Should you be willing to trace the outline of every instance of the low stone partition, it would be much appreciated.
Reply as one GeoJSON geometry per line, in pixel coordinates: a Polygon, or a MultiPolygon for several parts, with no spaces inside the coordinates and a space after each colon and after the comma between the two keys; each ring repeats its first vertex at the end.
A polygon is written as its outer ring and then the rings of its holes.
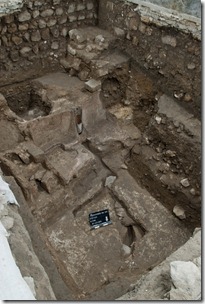
{"type": "Polygon", "coordinates": [[[157,89],[179,101],[179,103],[196,116],[200,117],[201,87],[201,21],[199,18],[167,9],[163,7],[137,0],[133,1],[103,0],[99,0],[99,13],[98,18],[100,27],[108,30],[118,37],[117,47],[127,53],[144,73],[151,77],[157,89]]]}
{"type": "Polygon", "coordinates": [[[21,81],[27,80],[43,73],[59,68],[59,57],[66,52],[68,30],[86,25],[95,25],[97,18],[97,0],[81,1],[71,1],[53,0],[45,1],[41,0],[37,1],[32,0],[30,1],[25,1],[22,8],[21,7],[14,13],[11,6],[11,14],[5,8],[0,15],[0,80],[1,86],[21,81]],[[6,14],[2,17],[3,12],[6,14]]]}

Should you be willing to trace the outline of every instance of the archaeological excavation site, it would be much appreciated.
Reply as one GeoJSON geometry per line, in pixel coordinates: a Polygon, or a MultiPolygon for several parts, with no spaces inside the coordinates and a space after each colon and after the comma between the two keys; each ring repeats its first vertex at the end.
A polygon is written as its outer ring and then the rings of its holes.
{"type": "Polygon", "coordinates": [[[199,1],[125,0],[0,0],[0,239],[0,300],[55,300],[60,301],[111,300],[201,300],[201,5],[199,1]]]}

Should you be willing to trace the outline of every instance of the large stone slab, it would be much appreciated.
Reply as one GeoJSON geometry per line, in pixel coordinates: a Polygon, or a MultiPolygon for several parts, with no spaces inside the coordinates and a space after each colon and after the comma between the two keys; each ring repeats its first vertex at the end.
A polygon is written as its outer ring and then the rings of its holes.
{"type": "Polygon", "coordinates": [[[88,170],[92,168],[92,166],[95,162],[95,158],[93,154],[83,146],[81,145],[76,145],[69,151],[64,151],[61,149],[57,149],[53,152],[52,153],[47,155],[46,163],[49,168],[60,178],[65,185],[67,185],[71,180],[72,179],[78,177],[78,176],[82,171],[86,172],[88,170]]]}

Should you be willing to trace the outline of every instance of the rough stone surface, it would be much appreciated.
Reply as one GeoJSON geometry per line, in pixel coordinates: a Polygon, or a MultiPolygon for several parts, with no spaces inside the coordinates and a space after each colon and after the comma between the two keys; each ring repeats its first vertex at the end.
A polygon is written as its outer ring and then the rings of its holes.
{"type": "Polygon", "coordinates": [[[170,300],[200,300],[201,298],[201,271],[193,262],[187,261],[189,262],[179,261],[174,261],[170,263],[170,269],[171,279],[174,286],[171,290],[170,293],[170,300]]]}
{"type": "Polygon", "coordinates": [[[181,207],[176,205],[173,210],[173,212],[178,218],[183,220],[184,219],[186,218],[185,211],[181,207]]]}
{"type": "Polygon", "coordinates": [[[100,89],[101,87],[101,81],[98,81],[94,79],[90,79],[89,81],[85,82],[85,87],[88,91],[93,92],[94,92],[100,89]]]}

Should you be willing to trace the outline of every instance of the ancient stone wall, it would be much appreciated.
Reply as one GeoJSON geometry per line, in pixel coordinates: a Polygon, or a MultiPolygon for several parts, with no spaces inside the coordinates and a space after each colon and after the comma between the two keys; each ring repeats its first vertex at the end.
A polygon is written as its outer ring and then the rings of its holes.
{"type": "Polygon", "coordinates": [[[135,0],[134,3],[116,0],[99,0],[99,26],[112,32],[119,37],[117,47],[124,51],[131,56],[144,73],[151,77],[155,86],[157,91],[161,90],[162,92],[175,98],[189,111],[200,118],[201,88],[201,22],[199,18],[178,13],[156,5],[135,0]]]}
{"type": "Polygon", "coordinates": [[[36,75],[42,74],[47,71],[51,71],[59,65],[59,57],[66,53],[68,31],[73,28],[86,25],[95,25],[97,18],[97,0],[82,1],[80,0],[74,1],[50,0],[46,1],[42,0],[36,1],[32,0],[26,1],[20,11],[0,17],[0,80],[1,86],[12,83],[29,79],[36,75]]]}

